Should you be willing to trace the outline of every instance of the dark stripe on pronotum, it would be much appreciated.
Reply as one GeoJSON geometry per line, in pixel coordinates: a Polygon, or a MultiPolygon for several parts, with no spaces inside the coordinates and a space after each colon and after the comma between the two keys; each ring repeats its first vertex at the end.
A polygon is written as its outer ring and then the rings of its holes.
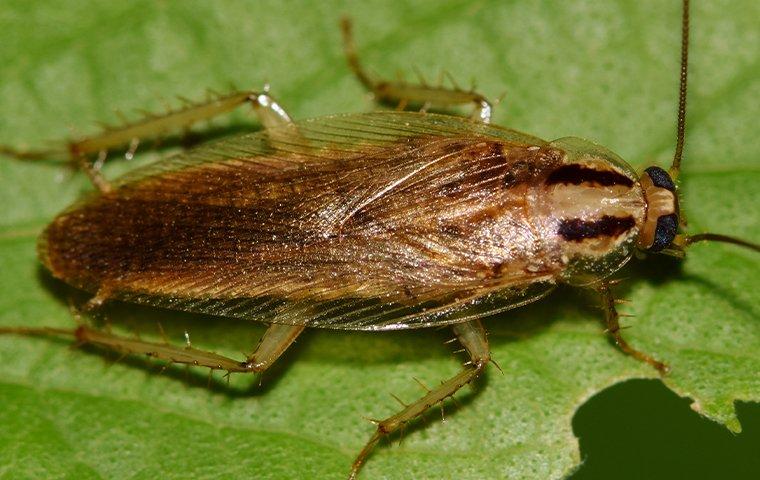
{"type": "Polygon", "coordinates": [[[629,230],[635,226],[635,219],[631,216],[619,217],[604,215],[601,219],[593,221],[585,221],[578,218],[569,219],[565,219],[561,221],[558,231],[559,235],[566,240],[579,242],[585,239],[604,236],[615,237],[620,235],[629,230]]]}
{"type": "Polygon", "coordinates": [[[569,184],[578,185],[585,182],[605,186],[621,185],[629,187],[633,186],[633,180],[618,172],[610,170],[598,170],[578,164],[569,164],[558,168],[551,173],[546,181],[546,185],[559,184],[569,184]]]}
{"type": "Polygon", "coordinates": [[[661,168],[656,166],[652,166],[645,169],[645,173],[649,176],[652,181],[653,185],[657,187],[664,188],[672,192],[675,192],[675,185],[669,174],[661,168]]]}

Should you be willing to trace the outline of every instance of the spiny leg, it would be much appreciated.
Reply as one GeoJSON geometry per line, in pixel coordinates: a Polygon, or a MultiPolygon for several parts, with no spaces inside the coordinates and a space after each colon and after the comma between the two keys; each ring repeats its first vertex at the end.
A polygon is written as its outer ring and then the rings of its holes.
{"type": "Polygon", "coordinates": [[[362,68],[357,55],[352,33],[352,25],[350,20],[344,17],[341,22],[345,54],[350,67],[358,79],[368,90],[372,92],[378,102],[398,105],[401,109],[408,104],[434,105],[441,107],[447,107],[471,104],[475,106],[474,117],[485,123],[490,123],[492,111],[492,105],[484,96],[472,90],[463,90],[457,87],[447,88],[440,86],[429,86],[424,83],[412,84],[401,81],[389,81],[373,78],[362,68]]]}
{"type": "Polygon", "coordinates": [[[273,99],[266,88],[263,92],[249,91],[237,91],[224,95],[218,95],[206,101],[196,103],[183,99],[185,105],[178,109],[161,114],[146,113],[143,118],[117,127],[106,126],[100,133],[66,142],[66,151],[47,150],[31,151],[21,151],[5,146],[0,146],[0,154],[23,160],[53,159],[62,156],[66,157],[84,171],[97,189],[106,194],[112,187],[99,171],[110,150],[128,146],[128,155],[133,154],[140,142],[150,139],[155,139],[174,131],[187,129],[197,122],[210,119],[233,110],[247,103],[251,105],[266,130],[293,123],[284,109],[273,99]]]}
{"type": "Polygon", "coordinates": [[[92,345],[118,352],[125,355],[143,355],[173,363],[207,367],[213,370],[223,370],[229,373],[260,373],[269,368],[274,362],[293,342],[305,327],[272,324],[267,329],[254,352],[242,361],[233,359],[211,352],[195,348],[188,344],[184,347],[173,346],[165,342],[151,342],[135,338],[126,337],[95,329],[85,325],[80,325],[74,329],[67,329],[44,327],[10,327],[0,328],[0,334],[15,334],[29,336],[61,336],[74,338],[78,345],[92,345]]]}
{"type": "Polygon", "coordinates": [[[304,329],[304,326],[296,326],[272,324],[266,330],[253,353],[246,358],[246,366],[256,372],[262,372],[268,369],[296,339],[304,329]]]}
{"type": "Polygon", "coordinates": [[[376,431],[354,461],[349,479],[354,479],[372,451],[381,438],[398,430],[435,405],[442,402],[478,376],[485,368],[490,360],[490,351],[486,337],[486,333],[480,321],[476,320],[452,326],[454,333],[469,355],[470,359],[464,366],[463,370],[453,377],[443,382],[413,403],[405,406],[401,411],[377,423],[376,431]]]}
{"type": "Polygon", "coordinates": [[[626,340],[622,337],[620,330],[619,319],[620,315],[615,306],[616,302],[612,293],[608,282],[601,282],[596,288],[601,298],[603,310],[605,314],[605,320],[607,327],[606,332],[611,335],[618,347],[625,353],[656,368],[663,375],[669,371],[669,367],[664,363],[657,360],[651,356],[636,349],[629,345],[626,340]]]}

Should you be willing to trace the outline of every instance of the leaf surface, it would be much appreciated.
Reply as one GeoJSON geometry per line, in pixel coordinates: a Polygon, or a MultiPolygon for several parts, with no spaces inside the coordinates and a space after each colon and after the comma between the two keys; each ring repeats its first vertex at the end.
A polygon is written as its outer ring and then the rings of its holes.
{"type": "MultiPolygon", "coordinates": [[[[206,87],[224,91],[230,81],[242,88],[259,88],[266,82],[295,119],[374,108],[343,62],[337,22],[344,12],[354,17],[359,51],[368,67],[387,76],[418,69],[431,80],[444,68],[464,84],[476,77],[479,90],[493,99],[506,92],[493,121],[549,139],[572,135],[595,139],[640,168],[652,163],[667,165],[673,149],[678,60],[680,6],[675,2],[520,2],[480,1],[339,3],[334,1],[266,2],[126,2],[6,0],[0,13],[0,143],[33,146],[77,132],[90,132],[94,120],[118,122],[113,110],[162,109],[161,98],[176,94],[201,99],[206,87]]],[[[341,478],[372,430],[362,416],[381,418],[396,410],[389,391],[408,401],[421,394],[412,375],[431,385],[454,374],[459,366],[443,344],[447,332],[348,333],[316,331],[306,333],[260,386],[250,378],[214,379],[206,389],[206,372],[171,368],[160,377],[142,360],[125,360],[106,369],[102,354],[67,349],[67,342],[0,336],[0,478],[341,478]]],[[[593,298],[564,289],[545,301],[487,320],[493,354],[505,375],[492,368],[476,387],[458,395],[462,408],[448,406],[446,422],[432,421],[411,429],[400,446],[378,448],[362,478],[556,478],[568,474],[581,460],[570,422],[577,408],[598,391],[625,379],[656,376],[650,368],[622,355],[604,338],[593,298]]],[[[760,337],[758,256],[728,245],[696,245],[684,265],[654,257],[629,269],[618,294],[632,302],[621,310],[636,314],[625,333],[633,345],[671,363],[673,373],[663,381],[701,413],[738,432],[734,401],[760,401],[760,337]]],[[[760,157],[754,106],[760,93],[758,2],[721,0],[694,5],[688,131],[682,190],[691,231],[710,230],[758,240],[760,157]]],[[[58,166],[1,160],[0,178],[0,325],[72,325],[67,303],[73,292],[47,277],[35,258],[35,237],[51,217],[89,188],[82,175],[70,175],[58,166]]],[[[116,327],[155,337],[157,321],[178,344],[187,330],[196,346],[235,356],[251,350],[264,327],[243,322],[117,305],[108,312],[116,327]]],[[[221,130],[256,128],[246,108],[213,124],[221,130]]],[[[159,157],[157,152],[142,152],[134,162],[114,161],[105,166],[109,177],[159,157]]]]}

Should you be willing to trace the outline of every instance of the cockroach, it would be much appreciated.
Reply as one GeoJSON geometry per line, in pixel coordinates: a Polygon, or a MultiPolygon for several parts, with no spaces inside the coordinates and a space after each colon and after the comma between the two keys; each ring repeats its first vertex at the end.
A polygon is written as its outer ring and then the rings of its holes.
{"type": "MultiPolygon", "coordinates": [[[[67,143],[66,156],[89,176],[97,190],[60,213],[38,238],[38,256],[52,276],[93,295],[85,307],[91,310],[111,300],[266,322],[269,326],[255,351],[242,361],[198,349],[127,338],[83,324],[74,329],[17,327],[0,329],[0,334],[59,335],[125,354],[145,354],[161,360],[232,372],[256,373],[266,371],[307,327],[375,331],[450,326],[470,358],[460,372],[377,424],[376,430],[354,461],[349,477],[354,479],[380,439],[392,434],[478,377],[492,360],[482,318],[541,299],[560,283],[595,290],[601,296],[607,330],[622,351],[666,373],[666,363],[630,346],[621,334],[610,277],[637,253],[661,253],[681,258],[692,243],[704,241],[726,242],[760,251],[759,245],[717,233],[685,234],[676,188],[685,139],[689,2],[684,0],[676,147],[670,170],[650,166],[640,175],[613,152],[586,140],[571,137],[548,141],[490,124],[491,103],[476,91],[381,80],[367,73],[358,60],[348,19],[341,21],[345,53],[354,75],[381,102],[399,105],[399,111],[330,116],[295,122],[268,92],[240,91],[67,143]],[[132,152],[139,142],[246,105],[253,106],[265,128],[261,132],[195,148],[137,170],[111,183],[98,170],[109,151],[128,146],[132,152]],[[473,118],[401,110],[414,104],[442,107],[473,104],[473,118]]],[[[3,149],[5,155],[22,159],[46,158],[52,152],[3,149]]]]}

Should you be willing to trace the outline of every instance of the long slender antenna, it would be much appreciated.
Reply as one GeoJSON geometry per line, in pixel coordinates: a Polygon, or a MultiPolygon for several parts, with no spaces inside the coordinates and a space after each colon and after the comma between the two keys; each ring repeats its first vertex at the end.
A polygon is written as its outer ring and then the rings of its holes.
{"type": "Polygon", "coordinates": [[[677,142],[672,164],[669,171],[670,175],[673,179],[677,178],[680,172],[680,167],[684,144],[687,95],[688,57],[689,29],[689,0],[683,0],[682,16],[681,55],[679,97],[677,127],[677,142]]]}
{"type": "MultiPolygon", "coordinates": [[[[689,0],[683,0],[682,7],[681,61],[677,128],[677,141],[672,164],[669,171],[670,176],[674,179],[678,178],[683,153],[685,129],[687,94],[688,61],[689,25],[689,0]]],[[[743,247],[760,253],[760,244],[754,243],[731,236],[714,233],[701,233],[693,235],[678,235],[672,244],[674,248],[669,251],[671,255],[683,258],[686,248],[695,243],[707,241],[726,243],[743,247]]]]}
{"type": "Polygon", "coordinates": [[[702,234],[689,235],[685,237],[682,243],[683,248],[695,243],[705,241],[719,242],[732,244],[744,247],[752,250],[756,252],[760,252],[760,245],[747,241],[726,235],[711,233],[700,233],[702,234]]]}

